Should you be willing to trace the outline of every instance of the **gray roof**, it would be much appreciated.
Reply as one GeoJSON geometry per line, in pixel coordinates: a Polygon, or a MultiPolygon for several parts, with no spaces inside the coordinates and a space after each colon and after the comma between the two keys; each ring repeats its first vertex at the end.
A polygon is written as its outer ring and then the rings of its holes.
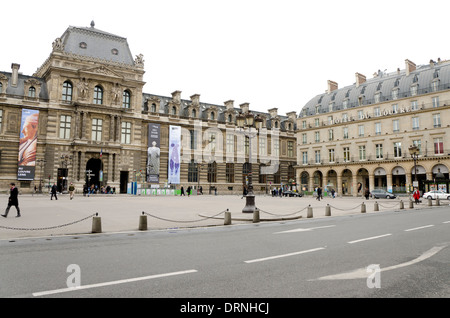
{"type": "Polygon", "coordinates": [[[302,109],[300,113],[300,117],[314,115],[316,106],[319,106],[319,113],[325,113],[329,112],[329,106],[332,101],[334,104],[333,111],[344,109],[343,104],[344,100],[348,99],[348,108],[359,106],[359,98],[362,97],[363,105],[370,105],[375,104],[375,94],[380,92],[380,102],[393,100],[393,90],[398,87],[398,98],[411,97],[411,86],[418,85],[417,95],[429,93],[432,91],[432,82],[438,78],[439,84],[438,90],[450,89],[450,63],[444,62],[442,63],[432,63],[425,65],[419,66],[407,76],[405,70],[395,72],[387,74],[379,72],[377,77],[370,79],[356,87],[356,84],[332,91],[331,93],[325,93],[318,95],[310,100],[302,109]]]}
{"type": "Polygon", "coordinates": [[[42,79],[37,77],[22,75],[23,74],[18,74],[18,82],[16,87],[11,86],[12,79],[11,81],[12,74],[7,72],[0,72],[0,74],[1,74],[5,75],[8,79],[8,86],[6,90],[6,95],[25,97],[29,94],[29,93],[24,91],[25,85],[25,81],[29,80],[30,79],[34,79],[38,81],[41,85],[40,95],[37,97],[43,100],[48,100],[49,98],[48,93],[47,86],[46,82],[42,79]]]}
{"type": "Polygon", "coordinates": [[[64,33],[61,38],[62,42],[64,45],[64,51],[68,53],[95,58],[102,60],[110,61],[130,65],[134,65],[134,61],[128,45],[127,39],[119,36],[96,29],[92,22],[91,27],[76,27],[70,26],[64,33]]]}

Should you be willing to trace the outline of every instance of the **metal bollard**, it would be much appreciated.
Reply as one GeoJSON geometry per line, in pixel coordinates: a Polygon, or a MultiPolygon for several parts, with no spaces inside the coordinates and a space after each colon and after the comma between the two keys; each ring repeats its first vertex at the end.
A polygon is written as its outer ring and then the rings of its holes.
{"type": "Polygon", "coordinates": [[[379,211],[379,206],[377,202],[375,202],[374,205],[374,211],[379,211]]]}
{"type": "Polygon", "coordinates": [[[440,201],[438,197],[436,197],[436,206],[440,206],[440,201]]]}
{"type": "Polygon", "coordinates": [[[432,199],[428,199],[428,206],[432,206],[432,199]]]}
{"type": "Polygon", "coordinates": [[[307,218],[312,218],[313,216],[313,210],[310,204],[307,209],[307,218]]]}
{"type": "Polygon", "coordinates": [[[141,216],[140,214],[139,223],[139,230],[142,231],[146,231],[148,229],[147,224],[147,217],[144,213],[143,211],[141,216]]]}
{"type": "Polygon", "coordinates": [[[102,217],[98,217],[98,213],[97,212],[95,217],[93,217],[92,228],[92,233],[102,233],[101,218],[102,217]]]}
{"type": "Polygon", "coordinates": [[[400,209],[404,209],[404,204],[402,200],[400,202],[400,209]]]}
{"type": "Polygon", "coordinates": [[[228,208],[226,212],[225,211],[224,221],[224,225],[231,225],[232,221],[231,220],[231,212],[228,211],[228,208]]]}
{"type": "Polygon", "coordinates": [[[361,206],[361,213],[366,213],[366,207],[364,201],[361,206]]]}
{"type": "Polygon", "coordinates": [[[253,223],[259,223],[260,221],[260,215],[259,211],[260,212],[258,208],[255,208],[255,209],[253,213],[253,223]]]}
{"type": "Polygon", "coordinates": [[[331,216],[331,206],[330,208],[329,204],[327,204],[325,212],[325,216],[331,216]]]}

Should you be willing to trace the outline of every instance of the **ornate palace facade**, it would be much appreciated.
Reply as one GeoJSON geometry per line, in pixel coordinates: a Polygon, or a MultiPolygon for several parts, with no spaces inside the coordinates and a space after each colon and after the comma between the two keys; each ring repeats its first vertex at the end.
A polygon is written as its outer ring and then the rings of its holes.
{"type": "Polygon", "coordinates": [[[255,192],[265,192],[271,187],[295,183],[295,167],[297,163],[296,142],[296,112],[291,112],[284,116],[278,115],[276,107],[266,112],[253,112],[264,119],[263,128],[254,139],[236,127],[236,115],[250,113],[249,104],[245,103],[236,108],[232,100],[219,105],[200,102],[200,95],[196,94],[182,100],[180,91],[175,91],[169,96],[158,96],[144,92],[144,61],[142,55],[133,57],[125,38],[98,30],[92,22],[90,27],[69,27],[60,38],[55,40],[51,54],[39,69],[31,76],[19,73],[20,65],[13,63],[11,71],[0,72],[0,191],[6,191],[10,182],[17,182],[23,194],[56,182],[62,192],[72,182],[79,190],[86,184],[115,188],[117,192],[126,192],[128,183],[136,181],[144,187],[157,186],[161,187],[200,186],[205,190],[217,189],[220,194],[242,193],[249,170],[249,154],[252,154],[253,183],[255,192]],[[169,171],[171,163],[169,138],[171,126],[181,127],[181,148],[179,166],[179,182],[174,185],[169,179],[169,171]],[[149,129],[158,126],[158,178],[150,180],[147,173],[156,166],[148,160],[151,135],[149,129]],[[26,127],[36,128],[37,140],[29,136],[31,130],[26,127]],[[30,119],[34,113],[39,122],[33,124],[30,119]],[[27,151],[24,147],[33,146],[34,141],[35,151],[27,151]],[[270,172],[265,172],[264,167],[271,167],[270,172]]]}

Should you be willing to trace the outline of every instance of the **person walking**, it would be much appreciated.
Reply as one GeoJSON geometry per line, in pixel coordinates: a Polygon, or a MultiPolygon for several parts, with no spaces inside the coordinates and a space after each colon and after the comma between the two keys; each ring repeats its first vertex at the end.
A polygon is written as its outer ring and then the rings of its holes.
{"type": "Polygon", "coordinates": [[[185,196],[185,193],[184,188],[185,187],[181,186],[181,195],[179,196],[185,196]]]}
{"type": "Polygon", "coordinates": [[[370,192],[368,187],[365,188],[365,193],[364,193],[366,200],[368,200],[370,195],[370,192]]]}
{"type": "Polygon", "coordinates": [[[187,190],[187,194],[189,198],[190,196],[191,190],[191,186],[188,186],[187,190]]]}
{"type": "Polygon", "coordinates": [[[15,183],[10,183],[10,195],[8,200],[8,204],[4,214],[0,215],[6,218],[8,214],[11,207],[11,206],[15,206],[15,207],[17,211],[17,216],[15,217],[19,217],[21,216],[20,211],[18,200],[18,190],[15,186],[15,183]]]}
{"type": "Polygon", "coordinates": [[[75,188],[72,182],[69,187],[70,199],[71,200],[72,200],[74,196],[75,188]]]}
{"type": "Polygon", "coordinates": [[[51,200],[53,199],[53,195],[57,201],[57,187],[55,182],[51,189],[51,200]]]}
{"type": "Polygon", "coordinates": [[[413,193],[413,197],[415,201],[415,204],[418,204],[420,199],[420,192],[416,187],[415,190],[413,193]]]}
{"type": "Polygon", "coordinates": [[[322,190],[319,186],[317,189],[317,199],[319,202],[322,196],[322,190]]]}

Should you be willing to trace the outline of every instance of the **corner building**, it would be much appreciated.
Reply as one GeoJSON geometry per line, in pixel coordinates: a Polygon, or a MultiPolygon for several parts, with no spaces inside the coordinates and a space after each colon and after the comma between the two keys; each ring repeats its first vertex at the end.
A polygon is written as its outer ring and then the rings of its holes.
{"type": "Polygon", "coordinates": [[[341,89],[335,81],[328,81],[327,91],[311,99],[302,109],[297,120],[298,162],[296,169],[297,180],[305,191],[312,191],[319,186],[328,190],[335,189],[339,195],[359,196],[364,194],[364,188],[381,189],[396,193],[409,193],[416,183],[422,192],[437,188],[449,191],[450,148],[446,137],[449,133],[450,103],[450,62],[439,60],[418,66],[410,60],[405,60],[405,69],[390,73],[377,71],[370,80],[360,73],[356,73],[354,84],[341,89]],[[413,155],[411,146],[417,146],[417,155],[413,155]]]}
{"type": "Polygon", "coordinates": [[[80,192],[85,184],[114,188],[116,192],[126,193],[128,183],[135,181],[144,188],[155,187],[202,187],[204,194],[217,189],[219,194],[242,193],[249,171],[249,154],[251,150],[254,191],[264,193],[270,188],[295,183],[296,147],[296,112],[291,112],[283,116],[278,114],[277,107],[264,112],[252,112],[264,118],[263,133],[258,134],[258,138],[241,137],[236,126],[236,115],[250,112],[250,104],[244,103],[235,108],[234,101],[230,100],[221,105],[200,102],[200,94],[194,94],[188,99],[182,99],[180,91],[174,91],[170,97],[144,93],[144,55],[133,56],[125,38],[99,30],[92,21],[90,27],[70,27],[52,43],[53,48],[48,58],[33,75],[24,75],[19,72],[21,64],[13,63],[10,71],[0,71],[0,192],[8,191],[10,182],[16,182],[23,193],[32,192],[35,186],[41,189],[56,182],[60,191],[65,191],[72,182],[80,192]],[[21,168],[18,161],[24,115],[24,110],[39,113],[37,144],[28,180],[18,177],[21,168]],[[180,178],[178,184],[170,184],[168,179],[170,126],[181,126],[182,159],[179,168],[180,178]],[[159,169],[157,181],[150,184],[147,179],[149,165],[148,156],[150,123],[159,125],[159,169]],[[277,167],[270,174],[262,173],[263,168],[270,165],[277,167]],[[204,149],[208,149],[208,160],[205,160],[204,149]]]}

